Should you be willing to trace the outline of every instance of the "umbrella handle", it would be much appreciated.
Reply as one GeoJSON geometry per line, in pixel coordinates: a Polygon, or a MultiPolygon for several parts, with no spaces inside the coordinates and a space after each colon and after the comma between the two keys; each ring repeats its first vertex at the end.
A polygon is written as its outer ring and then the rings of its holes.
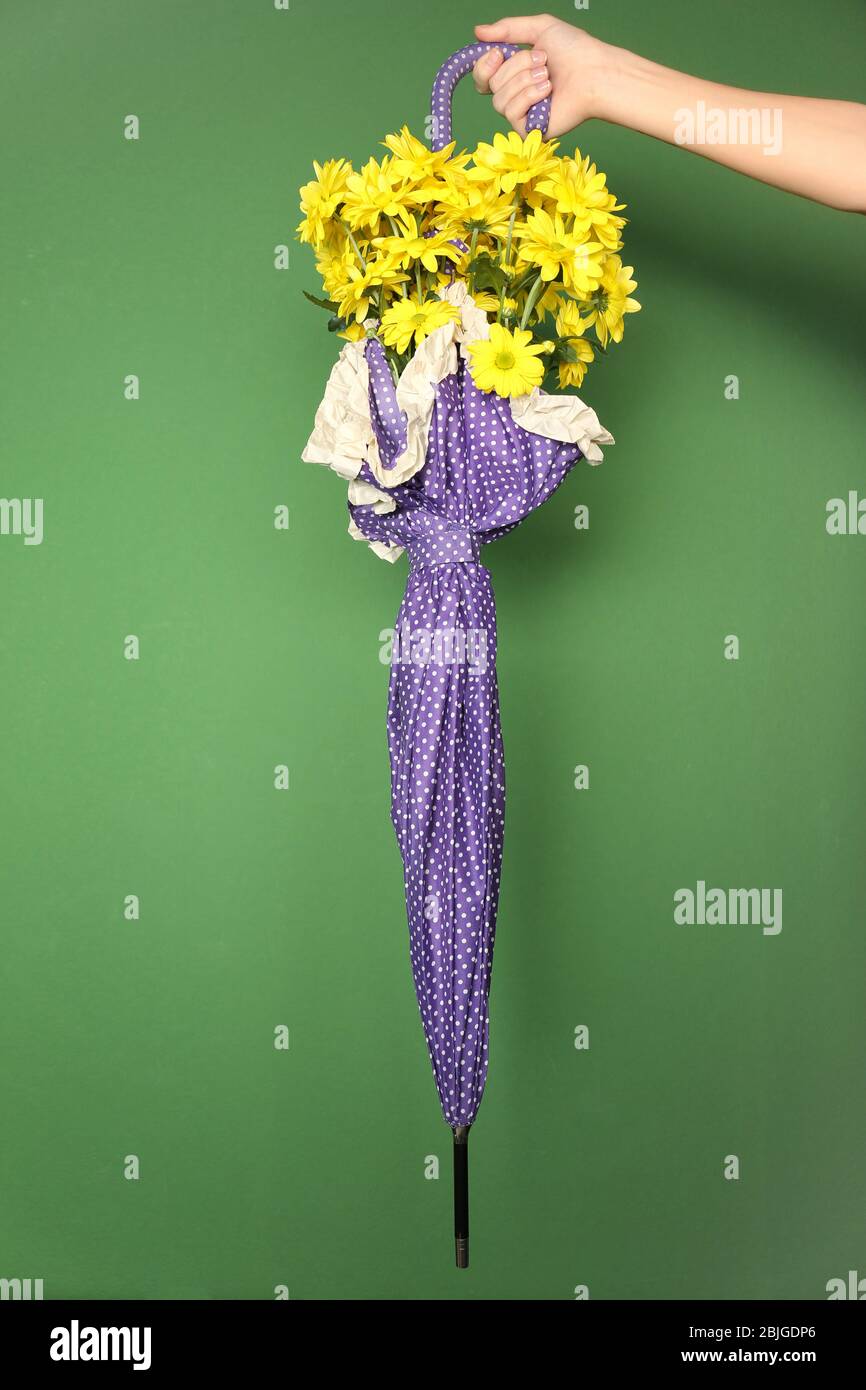
{"type": "MultiPolygon", "coordinates": [[[[451,141],[452,114],[451,109],[452,94],[458,81],[473,68],[478,59],[486,52],[497,47],[507,60],[521,50],[518,45],[488,42],[470,44],[454,53],[440,68],[434,81],[431,99],[432,132],[431,149],[435,151],[440,150],[451,141]]],[[[526,117],[527,132],[537,128],[545,138],[550,113],[550,97],[545,97],[530,108],[526,117]]]]}

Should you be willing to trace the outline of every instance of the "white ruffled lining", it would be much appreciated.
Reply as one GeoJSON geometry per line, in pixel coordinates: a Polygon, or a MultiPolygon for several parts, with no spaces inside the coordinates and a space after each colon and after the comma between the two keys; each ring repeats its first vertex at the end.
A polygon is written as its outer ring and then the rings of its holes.
{"type": "MultiPolygon", "coordinates": [[[[396,502],[394,498],[363,481],[351,480],[348,486],[348,501],[353,504],[374,504],[374,512],[379,516],[396,510],[396,502]]],[[[378,556],[391,562],[396,561],[405,549],[398,544],[367,539],[350,517],[348,528],[350,536],[354,539],[365,541],[378,556]]]]}
{"type": "Polygon", "coordinates": [[[536,387],[527,395],[511,398],[512,417],[518,425],[528,431],[556,441],[577,444],[588,463],[596,465],[603,461],[603,453],[599,445],[614,444],[614,438],[601,424],[595,412],[576,396],[549,394],[536,387]]]}
{"type": "MultiPolygon", "coordinates": [[[[397,406],[406,414],[407,443],[392,469],[383,467],[369,411],[369,370],[364,353],[366,340],[345,343],[332,370],[301,460],[327,466],[349,482],[348,499],[352,504],[373,504],[378,515],[397,509],[393,497],[356,478],[365,461],[384,487],[393,488],[407,481],[424,466],[436,386],[457,370],[457,349],[466,358],[466,344],[490,337],[486,313],[477,307],[462,280],[441,289],[439,297],[460,309],[460,319],[441,326],[424,339],[399,377],[396,388],[397,406]]],[[[556,441],[577,444],[588,463],[596,465],[604,461],[601,446],[615,443],[613,437],[600,423],[595,412],[576,396],[551,394],[537,388],[523,396],[510,398],[512,418],[525,430],[556,441]]],[[[352,538],[365,541],[378,556],[393,562],[403,553],[404,546],[368,540],[351,519],[348,530],[352,538]]]]}

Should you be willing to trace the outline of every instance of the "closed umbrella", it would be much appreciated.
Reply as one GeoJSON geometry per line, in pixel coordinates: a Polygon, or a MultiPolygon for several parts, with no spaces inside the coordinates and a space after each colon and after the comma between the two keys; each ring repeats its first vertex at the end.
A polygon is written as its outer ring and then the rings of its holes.
{"type": "MultiPolygon", "coordinates": [[[[511,398],[480,388],[472,374],[469,344],[488,337],[488,315],[477,306],[458,272],[438,291],[455,316],[424,338],[396,380],[373,318],[365,340],[346,344],[335,366],[303,459],[327,464],[349,478],[350,533],[390,561],[408,553],[409,575],[393,631],[387,710],[392,819],[402,858],[414,985],[442,1112],[453,1134],[456,1262],[468,1266],[468,1135],[482,1100],[488,1068],[488,1009],[503,848],[505,778],[496,665],[496,611],[490,573],[481,561],[483,548],[513,529],[555,492],[577,460],[601,461],[601,445],[614,440],[579,397],[535,390],[511,398]]],[[[450,142],[452,89],[489,44],[473,44],[450,57],[435,79],[432,107],[434,153],[450,142]]],[[[531,108],[526,126],[545,132],[549,102],[531,108]]]]}

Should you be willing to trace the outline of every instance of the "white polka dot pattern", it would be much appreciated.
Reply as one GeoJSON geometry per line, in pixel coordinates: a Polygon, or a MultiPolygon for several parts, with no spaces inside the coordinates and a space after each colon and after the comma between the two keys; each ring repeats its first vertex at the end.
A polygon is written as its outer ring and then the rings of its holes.
{"type": "MultiPolygon", "coordinates": [[[[396,510],[379,516],[373,503],[348,506],[354,523],[368,540],[405,546],[412,566],[396,624],[397,631],[481,633],[486,647],[484,668],[465,662],[394,661],[390,674],[387,721],[392,791],[392,817],[403,860],[414,984],[443,1113],[450,1125],[471,1125],[481,1101],[487,1073],[488,1002],[502,858],[505,782],[496,669],[496,614],[489,571],[479,563],[480,547],[509,531],[553,493],[582,454],[578,447],[529,433],[514,422],[508,400],[478,391],[461,357],[457,371],[437,386],[424,467],[404,484],[387,491],[365,463],[359,476],[396,500],[396,510]]],[[[371,417],[383,466],[392,468],[406,442],[406,426],[380,342],[370,338],[364,351],[369,368],[371,417]]]]}
{"type": "MultiPolygon", "coordinates": [[[[471,44],[453,54],[440,68],[434,81],[431,100],[431,148],[435,151],[441,149],[451,141],[451,106],[453,91],[458,81],[469,72],[482,54],[496,46],[507,59],[520,51],[518,45],[486,43],[471,44]]],[[[531,107],[526,116],[526,130],[539,129],[544,137],[548,126],[550,111],[550,98],[546,97],[531,107]]]]}

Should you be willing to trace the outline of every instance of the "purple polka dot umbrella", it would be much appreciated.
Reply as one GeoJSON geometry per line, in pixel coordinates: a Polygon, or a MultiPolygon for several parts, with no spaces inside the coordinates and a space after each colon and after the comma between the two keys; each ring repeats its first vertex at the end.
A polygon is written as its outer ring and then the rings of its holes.
{"type": "MultiPolygon", "coordinates": [[[[496,666],[496,613],[490,573],[480,561],[480,549],[516,527],[557,489],[578,459],[601,460],[597,443],[614,441],[577,397],[555,397],[536,392],[532,412],[475,384],[465,356],[452,347],[451,370],[440,379],[418,382],[429,394],[421,444],[408,390],[396,383],[378,337],[350,345],[332,377],[336,386],[353,376],[304,452],[307,461],[326,462],[352,478],[349,491],[350,530],[388,559],[407,553],[410,569],[394,632],[387,707],[387,729],[391,774],[391,814],[403,863],[414,984],[442,1112],[453,1132],[457,1266],[469,1265],[467,1137],[482,1100],[488,1068],[488,1008],[503,847],[505,779],[496,666]],[[339,468],[340,441],[355,415],[363,416],[369,446],[360,467],[339,468]],[[571,428],[564,428],[545,412],[550,401],[569,406],[571,428]],[[423,464],[404,479],[407,454],[423,446],[423,464]]],[[[491,44],[473,44],[449,58],[436,77],[432,101],[433,151],[450,142],[452,88],[491,44]]],[[[542,100],[528,112],[527,127],[545,133],[550,103],[542,100]]],[[[510,57],[516,48],[497,44],[510,57]]]]}

